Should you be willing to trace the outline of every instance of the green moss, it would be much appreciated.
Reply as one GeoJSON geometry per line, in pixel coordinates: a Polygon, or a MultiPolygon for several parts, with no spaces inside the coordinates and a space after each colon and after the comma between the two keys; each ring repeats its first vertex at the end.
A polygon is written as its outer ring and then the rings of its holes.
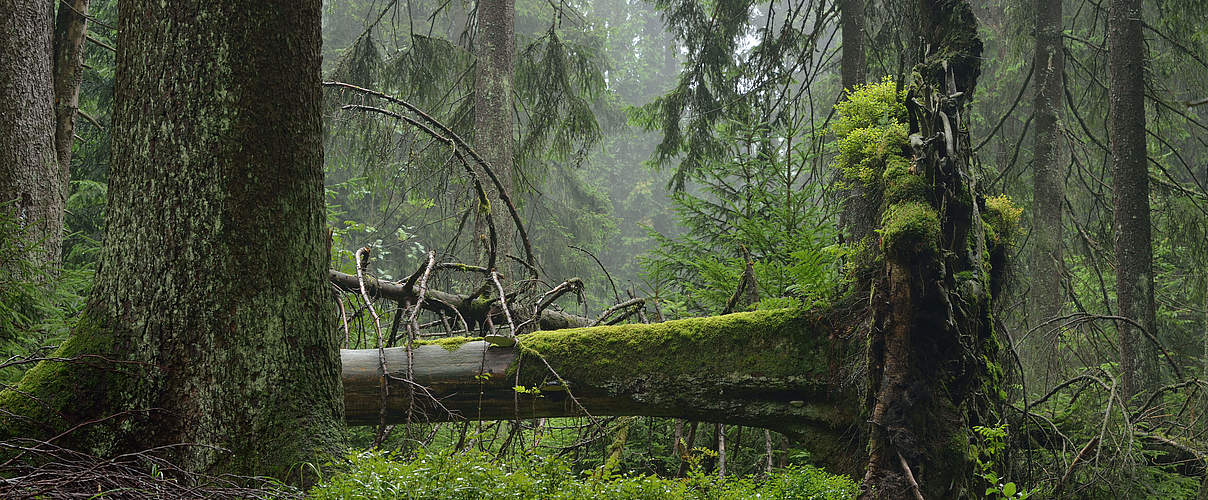
{"type": "Polygon", "coordinates": [[[929,204],[918,202],[908,202],[891,205],[883,215],[881,234],[881,247],[886,256],[901,260],[937,254],[940,223],[937,213],[929,204]]]}
{"type": "Polygon", "coordinates": [[[890,205],[910,201],[927,201],[930,197],[931,188],[924,178],[911,170],[911,165],[909,160],[903,157],[894,155],[888,159],[883,176],[884,191],[883,195],[884,203],[890,205]]]}
{"type": "Polygon", "coordinates": [[[16,436],[44,438],[64,430],[80,416],[88,414],[87,408],[101,404],[109,395],[110,390],[119,390],[120,368],[111,366],[106,359],[112,350],[112,332],[86,311],[78,321],[71,335],[50,357],[56,359],[42,361],[28,371],[14,388],[0,392],[0,411],[6,412],[5,418],[0,420],[0,438],[16,436]]]}
{"type": "Polygon", "coordinates": [[[482,340],[481,338],[477,337],[455,336],[457,337],[447,337],[428,340],[418,340],[413,343],[416,345],[436,345],[441,347],[447,351],[455,351],[467,342],[482,340]]]}
{"type": "Polygon", "coordinates": [[[898,93],[895,82],[887,76],[880,83],[861,85],[849,90],[844,100],[835,105],[839,117],[832,126],[832,132],[839,137],[845,137],[855,130],[863,128],[881,127],[906,121],[907,113],[904,103],[905,93],[898,93]]]}
{"type": "Polygon", "coordinates": [[[1005,195],[985,199],[985,210],[981,215],[986,227],[986,238],[992,245],[996,245],[1008,243],[1020,234],[1019,220],[1023,209],[1017,206],[1005,195]]]}
{"type": "MultiPolygon", "coordinates": [[[[739,313],[722,316],[687,319],[649,325],[640,324],[583,328],[534,333],[521,337],[520,348],[526,354],[541,354],[561,376],[578,380],[622,381],[638,375],[719,377],[727,374],[776,377],[822,377],[827,370],[823,313],[796,309],[780,309],[739,313]]],[[[522,361],[522,381],[539,381],[548,377],[544,364],[530,358],[522,361]]]]}
{"type": "Polygon", "coordinates": [[[908,145],[908,130],[903,123],[891,123],[883,126],[860,128],[840,137],[838,144],[837,168],[842,172],[845,178],[859,181],[871,187],[877,187],[883,174],[891,162],[899,164],[903,161],[909,162],[901,155],[908,145]]]}

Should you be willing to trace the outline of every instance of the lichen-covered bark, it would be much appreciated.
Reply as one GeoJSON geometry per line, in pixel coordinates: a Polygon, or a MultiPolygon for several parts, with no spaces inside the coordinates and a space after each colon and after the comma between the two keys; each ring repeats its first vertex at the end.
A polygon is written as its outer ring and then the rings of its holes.
{"type": "MultiPolygon", "coordinates": [[[[477,5],[477,33],[474,40],[476,58],[474,92],[474,147],[497,174],[503,189],[510,195],[513,190],[513,118],[512,103],[515,47],[514,34],[515,0],[478,0],[477,5]]],[[[501,264],[507,261],[503,256],[510,252],[514,231],[503,217],[495,216],[495,228],[498,235],[497,262],[501,264]]],[[[485,252],[488,232],[484,216],[480,213],[476,219],[476,237],[485,252]]],[[[491,194],[491,202],[502,206],[493,186],[485,186],[491,194]]],[[[496,210],[499,215],[505,210],[496,210]]]]}
{"type": "Polygon", "coordinates": [[[915,69],[906,99],[910,131],[908,167],[890,162],[884,173],[884,202],[880,232],[884,274],[872,300],[874,319],[868,351],[869,388],[866,406],[870,423],[864,497],[891,499],[915,497],[909,476],[918,482],[923,498],[960,498],[976,495],[972,485],[972,457],[967,435],[968,427],[978,423],[992,388],[997,346],[989,315],[993,285],[992,248],[988,247],[982,213],[986,203],[977,196],[968,163],[970,149],[965,112],[978,76],[981,45],[976,35],[977,25],[967,2],[950,0],[918,0],[919,32],[928,51],[915,69]]]}
{"type": "MultiPolygon", "coordinates": [[[[1031,278],[1029,317],[1030,325],[1038,325],[1058,315],[1065,301],[1062,291],[1063,263],[1062,219],[1064,196],[1063,134],[1060,128],[1060,118],[1063,108],[1063,88],[1064,54],[1062,42],[1062,2],[1037,0],[1034,66],[1036,81],[1034,88],[1035,138],[1033,172],[1033,208],[1031,278]]],[[[1029,379],[1043,382],[1041,387],[1048,387],[1047,374],[1057,369],[1058,329],[1053,326],[1041,329],[1031,336],[1025,347],[1029,379]]]]}
{"type": "Polygon", "coordinates": [[[327,275],[328,251],[324,220],[319,100],[320,1],[211,0],[164,3],[132,0],[121,3],[107,228],[95,287],[85,316],[61,352],[104,355],[106,377],[95,378],[97,368],[49,361],[31,371],[19,388],[33,392],[4,394],[0,408],[38,407],[57,418],[48,421],[59,430],[88,419],[106,418],[73,443],[90,451],[112,453],[179,443],[196,443],[161,450],[174,462],[191,470],[286,476],[288,468],[340,450],[343,398],[327,275]],[[49,408],[28,402],[28,397],[54,398],[49,408]]]}
{"type": "MultiPolygon", "coordinates": [[[[409,362],[405,348],[385,349],[387,369],[393,376],[406,380],[409,363],[414,376],[441,404],[424,394],[417,398],[413,419],[439,421],[462,419],[496,419],[590,415],[629,415],[662,416],[770,428],[795,437],[811,450],[811,457],[841,472],[856,474],[863,465],[854,431],[858,410],[853,392],[845,389],[832,369],[831,358],[842,350],[835,346],[829,315],[793,310],[751,312],[646,325],[607,326],[532,333],[521,336],[517,347],[492,347],[478,339],[455,339],[440,345],[417,345],[409,362]],[[516,384],[532,389],[517,393],[516,384]]],[[[377,425],[381,403],[378,350],[343,350],[346,417],[350,424],[377,425]]],[[[406,421],[411,406],[409,385],[401,380],[392,380],[386,403],[387,423],[406,421]]]]}
{"type": "MultiPolygon", "coordinates": [[[[1151,236],[1144,100],[1144,39],[1142,33],[1141,0],[1114,0],[1110,3],[1108,26],[1110,104],[1109,120],[1113,172],[1114,232],[1115,240],[1118,314],[1132,319],[1153,334],[1156,325],[1153,283],[1151,236]]],[[[1136,326],[1120,322],[1118,326],[1122,393],[1126,399],[1157,383],[1156,351],[1136,326]]]]}
{"type": "Polygon", "coordinates": [[[46,2],[32,0],[12,0],[0,5],[0,209],[15,217],[27,228],[29,240],[39,242],[40,252],[28,255],[31,261],[55,267],[60,259],[63,223],[63,212],[67,190],[67,171],[57,163],[54,144],[53,88],[51,78],[51,8],[46,2]]]}

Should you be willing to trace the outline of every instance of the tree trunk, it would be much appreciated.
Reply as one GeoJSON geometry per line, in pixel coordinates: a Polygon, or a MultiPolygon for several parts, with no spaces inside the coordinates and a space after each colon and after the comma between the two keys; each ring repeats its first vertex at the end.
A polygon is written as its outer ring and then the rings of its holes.
{"type": "Polygon", "coordinates": [[[107,228],[94,292],[78,325],[56,355],[76,362],[44,362],[28,372],[15,391],[0,393],[0,408],[18,415],[0,423],[0,436],[47,437],[86,421],[93,422],[59,441],[103,456],[171,444],[158,452],[188,470],[284,476],[298,463],[322,461],[328,453],[341,452],[343,403],[338,352],[326,270],[329,259],[324,219],[320,102],[320,1],[269,2],[244,0],[172,2],[129,0],[121,4],[107,228]]]}
{"type": "MultiPolygon", "coordinates": [[[[770,428],[802,440],[815,457],[846,473],[856,474],[863,463],[858,453],[853,453],[850,432],[857,419],[858,406],[852,392],[833,385],[827,358],[831,334],[828,318],[788,310],[751,312],[646,325],[626,325],[571,329],[522,335],[516,347],[491,347],[479,340],[456,338],[414,348],[409,363],[405,347],[383,350],[390,381],[384,412],[387,424],[405,422],[409,409],[416,409],[412,418],[431,421],[507,419],[590,415],[658,416],[770,428]],[[415,382],[425,387],[412,406],[407,381],[409,365],[415,382]],[[539,390],[516,393],[515,385],[539,390]]],[[[353,425],[377,425],[382,404],[378,350],[342,350],[346,420],[353,425]]]]}
{"type": "Polygon", "coordinates": [[[977,495],[967,429],[979,422],[997,383],[987,365],[997,359],[998,345],[989,316],[993,290],[994,256],[1003,250],[987,245],[981,212],[986,205],[976,193],[969,167],[970,149],[966,112],[980,69],[981,44],[977,36],[977,23],[966,1],[918,0],[919,32],[927,52],[914,70],[915,80],[907,86],[906,108],[909,114],[909,168],[888,166],[884,174],[885,204],[881,217],[880,244],[885,256],[880,283],[871,302],[874,318],[868,350],[870,390],[866,408],[871,422],[863,498],[897,499],[918,496],[911,483],[917,482],[924,498],[962,498],[977,495]]]}
{"type": "Polygon", "coordinates": [[[865,29],[864,0],[841,0],[839,6],[842,26],[841,71],[842,85],[844,89],[852,89],[857,85],[865,82],[866,65],[864,47],[865,29]]]}
{"type": "MultiPolygon", "coordinates": [[[[514,0],[478,0],[477,5],[477,32],[475,40],[476,68],[474,87],[474,147],[499,177],[500,183],[509,195],[514,191],[513,118],[512,112],[514,41],[514,0]]],[[[494,216],[497,235],[497,267],[503,268],[514,238],[514,230],[506,217],[494,216]]],[[[486,218],[480,213],[476,219],[476,237],[480,246],[480,255],[486,253],[489,238],[486,218]]],[[[490,194],[490,203],[500,208],[494,214],[504,214],[506,210],[492,186],[484,186],[490,194]]],[[[488,211],[494,208],[484,207],[488,211]]]]}
{"type": "MultiPolygon", "coordinates": [[[[1112,0],[1109,9],[1108,24],[1110,107],[1109,123],[1113,172],[1114,229],[1115,240],[1118,314],[1136,321],[1152,334],[1156,333],[1155,304],[1154,300],[1147,158],[1143,70],[1145,62],[1141,15],[1141,0],[1112,0]]],[[[1156,351],[1140,329],[1128,323],[1118,323],[1122,392],[1126,400],[1157,383],[1156,351]]]]}
{"type": "MultiPolygon", "coordinates": [[[[875,244],[873,236],[877,225],[876,217],[880,203],[879,194],[860,183],[850,183],[838,191],[843,200],[839,224],[848,243],[857,247],[864,245],[866,251],[871,252],[875,244]]],[[[864,0],[840,0],[840,12],[843,37],[841,51],[841,70],[842,86],[845,92],[850,92],[866,81],[866,61],[864,47],[864,26],[865,22],[864,7],[864,0]]]]}
{"type": "Polygon", "coordinates": [[[57,162],[54,144],[55,133],[51,71],[51,51],[52,13],[50,3],[29,0],[13,0],[0,7],[0,80],[0,211],[15,218],[26,229],[28,241],[38,242],[39,250],[34,253],[32,244],[24,256],[34,263],[54,269],[60,261],[64,210],[68,181],[66,170],[57,162]]]}
{"type": "Polygon", "coordinates": [[[75,119],[78,109],[78,96],[81,79],[86,29],[86,14],[88,10],[88,0],[60,0],[55,23],[53,41],[53,66],[55,117],[55,145],[58,162],[66,177],[70,171],[75,119]]]}
{"type": "MultiPolygon", "coordinates": [[[[1062,42],[1062,6],[1060,1],[1037,0],[1034,5],[1036,9],[1036,26],[1034,60],[1036,80],[1034,91],[1035,133],[1034,153],[1032,238],[1035,243],[1032,253],[1032,282],[1029,297],[1031,326],[1037,326],[1059,315],[1065,300],[1062,292],[1063,268],[1063,227],[1064,175],[1063,134],[1059,124],[1063,106],[1063,88],[1064,54],[1062,42]]],[[[1042,390],[1050,385],[1049,374],[1056,370],[1059,339],[1057,324],[1036,330],[1027,341],[1022,357],[1027,364],[1029,380],[1039,382],[1042,390]]]]}

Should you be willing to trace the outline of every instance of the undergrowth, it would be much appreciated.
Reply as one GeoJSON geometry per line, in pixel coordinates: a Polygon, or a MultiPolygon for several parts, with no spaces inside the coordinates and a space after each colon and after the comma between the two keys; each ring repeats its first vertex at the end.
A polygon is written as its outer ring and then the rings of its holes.
{"type": "Polygon", "coordinates": [[[696,467],[684,479],[670,479],[647,475],[624,475],[599,478],[588,471],[581,477],[576,476],[568,462],[557,458],[534,456],[502,462],[482,452],[459,453],[422,451],[415,457],[406,459],[384,452],[367,451],[352,453],[333,475],[321,479],[307,496],[316,499],[552,499],[740,499],[753,498],[807,500],[852,499],[858,492],[858,485],[847,477],[830,474],[812,466],[790,466],[762,479],[749,478],[719,478],[696,467]]]}

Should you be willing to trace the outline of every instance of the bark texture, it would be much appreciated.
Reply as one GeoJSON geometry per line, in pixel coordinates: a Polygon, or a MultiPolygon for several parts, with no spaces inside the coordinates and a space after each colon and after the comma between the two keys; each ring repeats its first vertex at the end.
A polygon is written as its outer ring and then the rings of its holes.
{"type": "MultiPolygon", "coordinates": [[[[503,188],[510,194],[514,191],[514,156],[512,103],[515,47],[514,36],[515,0],[478,0],[477,5],[477,33],[475,39],[476,69],[474,88],[474,147],[496,173],[503,188]]],[[[505,217],[495,217],[498,245],[497,250],[497,263],[508,261],[503,256],[511,251],[515,231],[505,217]]],[[[485,254],[489,237],[485,216],[480,213],[476,220],[476,237],[479,241],[480,255],[485,254]]],[[[506,211],[493,186],[485,186],[488,191],[490,200],[501,207],[496,213],[502,214],[506,211]]]]}
{"type": "Polygon", "coordinates": [[[160,450],[176,463],[191,470],[287,476],[289,468],[341,450],[343,406],[338,351],[326,271],[329,258],[324,221],[320,103],[320,1],[202,0],[168,3],[132,0],[121,3],[107,228],[95,288],[87,310],[58,356],[81,359],[76,363],[43,363],[29,371],[16,390],[0,394],[0,409],[18,416],[2,420],[0,435],[47,436],[87,420],[103,419],[64,438],[76,446],[102,455],[189,442],[160,450]],[[96,363],[86,356],[98,354],[113,362],[96,363]]]}
{"type": "MultiPolygon", "coordinates": [[[[1115,239],[1118,314],[1133,319],[1151,333],[1155,333],[1156,312],[1154,299],[1147,157],[1146,152],[1146,119],[1144,107],[1144,41],[1142,33],[1141,0],[1112,0],[1109,7],[1108,30],[1110,106],[1109,123],[1113,172],[1114,231],[1115,239]]],[[[1157,383],[1156,351],[1140,329],[1130,324],[1118,323],[1122,390],[1126,400],[1157,383]]]]}
{"type": "MultiPolygon", "coordinates": [[[[1032,253],[1029,319],[1032,326],[1037,326],[1059,315],[1065,301],[1062,286],[1064,273],[1063,260],[1063,245],[1064,159],[1062,130],[1064,53],[1062,42],[1062,2],[1037,0],[1034,4],[1036,15],[1035,49],[1033,62],[1036,79],[1034,90],[1035,135],[1034,139],[1032,239],[1035,243],[1032,253]]],[[[1035,330],[1024,346],[1025,354],[1021,357],[1028,361],[1029,379],[1040,382],[1042,389],[1051,385],[1047,374],[1057,369],[1058,330],[1055,324],[1035,330]]]]}
{"type": "Polygon", "coordinates": [[[70,171],[75,119],[78,109],[78,95],[82,74],[82,70],[88,6],[89,0],[61,0],[56,15],[53,39],[53,69],[55,112],[55,145],[58,162],[66,173],[70,171]]]}
{"type": "Polygon", "coordinates": [[[67,172],[56,160],[54,145],[55,133],[51,71],[51,55],[52,9],[46,2],[30,0],[6,0],[0,3],[0,209],[17,219],[26,228],[29,240],[39,242],[40,251],[28,254],[30,261],[55,268],[60,260],[64,209],[68,183],[67,172]]]}
{"type": "Polygon", "coordinates": [[[981,421],[993,388],[998,345],[989,317],[996,269],[994,256],[1002,251],[988,245],[982,214],[986,208],[972,181],[966,111],[979,74],[980,41],[977,37],[977,23],[966,1],[918,0],[919,31],[927,51],[915,67],[906,98],[909,122],[909,165],[889,165],[883,177],[885,197],[881,221],[881,249],[885,256],[882,280],[873,299],[874,321],[868,348],[869,400],[865,403],[870,424],[864,498],[957,498],[980,496],[972,478],[973,467],[967,429],[981,421]]]}

